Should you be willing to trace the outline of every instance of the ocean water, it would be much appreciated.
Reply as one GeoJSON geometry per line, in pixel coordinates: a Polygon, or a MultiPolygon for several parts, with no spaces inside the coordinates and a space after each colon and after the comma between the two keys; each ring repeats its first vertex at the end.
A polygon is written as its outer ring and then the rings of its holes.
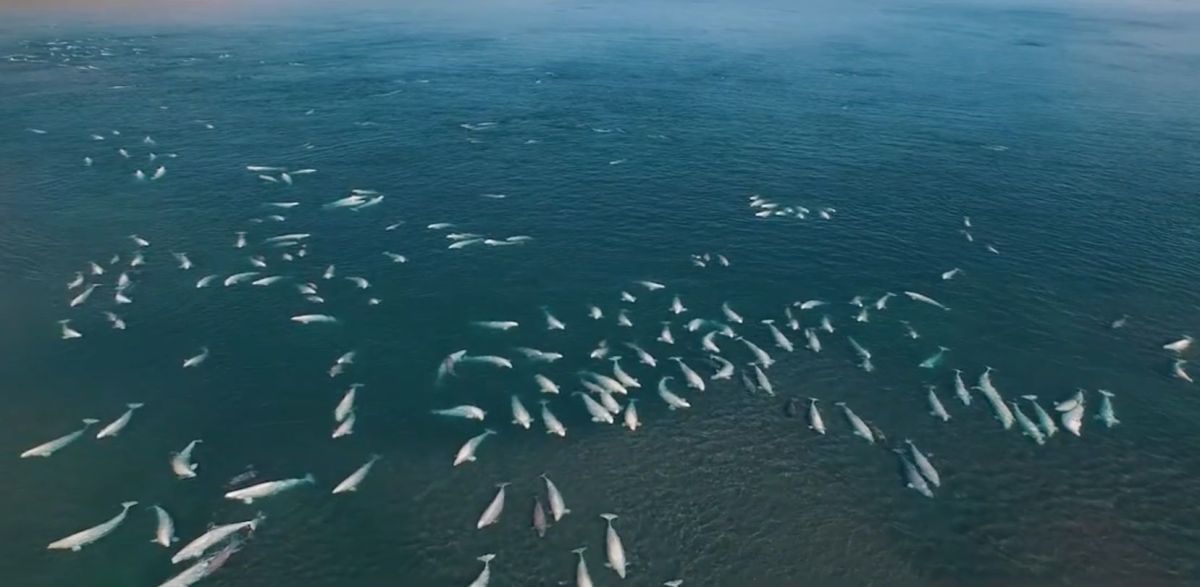
{"type": "MultiPolygon", "coordinates": [[[[0,23],[0,415],[0,584],[26,587],[159,585],[177,571],[153,538],[154,515],[139,505],[113,534],[79,552],[47,551],[45,544],[108,519],[126,499],[165,507],[184,543],[215,524],[267,516],[253,538],[204,584],[218,586],[425,586],[470,584],[492,552],[492,585],[572,585],[580,545],[597,585],[655,585],[680,577],[687,586],[1194,585],[1200,582],[1200,395],[1173,375],[1164,343],[1199,331],[1200,15],[1187,3],[865,2],[795,6],[785,3],[515,3],[449,8],[428,4],[322,6],[176,17],[14,12],[0,23]],[[711,375],[688,318],[720,318],[724,301],[746,318],[735,330],[772,354],[774,398],[727,380],[689,391],[669,355],[711,375]],[[1059,432],[1043,446],[999,424],[981,395],[967,408],[953,396],[953,368],[972,385],[987,365],[1006,399],[1035,393],[1046,410],[1081,387],[1090,391],[1082,437],[1059,432]],[[605,338],[640,382],[640,430],[591,423],[578,397],[577,370],[608,368],[586,355],[605,338]],[[48,459],[18,459],[20,452],[75,429],[85,416],[111,422],[133,401],[146,403],[116,440],[87,436],[48,459]],[[228,481],[252,466],[261,480],[314,475],[317,484],[246,506],[222,498],[228,481]],[[930,500],[907,488],[893,447],[908,437],[932,457],[943,482],[930,500]],[[542,472],[554,479],[572,512],[539,540],[529,523],[542,472]],[[827,314],[836,328],[815,354],[785,325],[784,307],[814,298],[831,304],[796,315],[809,328],[827,314]],[[455,350],[513,357],[513,370],[466,365],[442,387],[434,384],[439,361],[455,350]],[[548,374],[564,388],[549,404],[569,430],[565,439],[543,433],[533,372],[548,374]],[[859,324],[851,297],[919,290],[952,308],[947,312],[900,296],[859,324]],[[604,512],[613,512],[631,564],[624,582],[604,566],[604,512]],[[351,382],[361,382],[355,434],[332,440],[333,408],[351,382]],[[91,260],[108,268],[90,301],[71,309],[65,284],[91,260]],[[783,410],[787,399],[818,397],[829,433],[820,437],[783,410]],[[124,305],[114,304],[114,284],[136,249],[131,233],[151,240],[124,305]],[[447,248],[446,232],[533,237],[524,245],[447,248]],[[282,284],[220,286],[260,253],[282,284]],[[169,454],[199,437],[197,478],[180,482],[168,467],[169,454]],[[309,232],[307,256],[287,263],[263,238],[309,232]],[[512,482],[500,524],[478,531],[474,524],[501,482],[512,482]],[[839,400],[888,435],[874,447],[850,433],[839,400]],[[318,169],[289,185],[261,181],[246,165],[318,169]],[[360,211],[322,207],[356,189],[377,189],[386,199],[360,211]],[[354,495],[328,492],[373,453],[383,457],[354,495]],[[808,217],[756,217],[749,195],[811,210],[808,217]],[[458,446],[487,427],[499,431],[480,446],[477,462],[451,467],[458,446]],[[438,418],[428,410],[469,403],[487,410],[486,423],[438,418]],[[663,374],[693,407],[671,412],[653,391],[663,374]],[[566,358],[540,368],[518,358],[515,345],[562,352],[566,358]],[[510,425],[509,395],[518,394],[537,420],[529,432],[510,425]],[[1100,388],[1114,391],[1117,427],[1096,421],[1100,388]],[[791,354],[775,347],[762,319],[774,319],[798,347],[791,354]],[[660,359],[657,369],[639,364],[621,342],[638,341],[660,359]],[[953,419],[934,420],[924,396],[933,383],[953,419]],[[339,324],[296,325],[288,317],[316,311],[337,316],[339,324]],[[875,372],[861,371],[847,334],[872,351],[875,372]],[[294,284],[315,281],[325,304],[306,303],[294,284]],[[521,322],[504,334],[471,326],[478,319],[521,322]],[[732,265],[693,266],[691,255],[724,254],[732,265]],[[359,356],[339,378],[326,371],[348,350],[359,356]],[[940,368],[917,367],[941,345],[951,348],[940,368]],[[57,321],[69,318],[83,339],[62,341],[57,321]],[[664,320],[672,321],[675,348],[654,341],[664,320]],[[204,346],[212,355],[195,370],[180,365],[204,346]],[[112,330],[102,312],[117,311],[129,328],[112,330]],[[187,252],[196,268],[180,271],[171,252],[187,252]],[[666,310],[674,294],[690,309],[678,318],[666,310]],[[543,306],[568,326],[547,331],[543,306]],[[359,291],[342,276],[365,276],[372,287],[359,291]],[[654,293],[633,282],[647,278],[668,286],[654,293]],[[586,304],[603,307],[603,321],[588,319],[586,304]],[[207,274],[221,275],[212,288],[194,287],[207,274]],[[162,164],[160,180],[134,180],[162,164]],[[635,326],[615,324],[623,307],[635,326]]],[[[754,358],[739,341],[717,337],[723,355],[741,367],[754,358]]]]}

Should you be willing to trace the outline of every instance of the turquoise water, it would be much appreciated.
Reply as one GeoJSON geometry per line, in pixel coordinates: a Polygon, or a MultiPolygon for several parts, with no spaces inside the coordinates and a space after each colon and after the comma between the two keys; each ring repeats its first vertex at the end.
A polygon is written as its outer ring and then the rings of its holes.
{"type": "MultiPolygon", "coordinates": [[[[0,579],[15,586],[157,585],[173,574],[167,550],[152,543],[155,516],[139,506],[114,534],[78,553],[46,551],[45,544],[110,518],[125,499],[167,508],[184,543],[214,524],[268,516],[259,531],[206,585],[469,585],[481,568],[473,558],[494,551],[492,585],[572,585],[579,545],[599,586],[622,582],[604,566],[604,512],[616,512],[634,586],[682,578],[686,585],[1193,585],[1200,577],[1195,491],[1200,490],[1200,402],[1193,387],[1173,377],[1164,343],[1197,331],[1199,122],[1200,16],[1186,6],[862,3],[792,8],[767,5],[513,5],[474,10],[347,7],[164,23],[22,14],[0,26],[0,292],[0,399],[5,407],[0,436],[0,579]],[[1118,427],[1092,420],[1100,397],[1091,390],[1082,438],[1060,433],[1042,447],[997,422],[980,394],[969,408],[953,397],[952,368],[973,384],[986,365],[1006,399],[1036,393],[1046,409],[1078,388],[1113,390],[1118,427]],[[667,356],[679,354],[704,375],[712,373],[686,318],[719,318],[725,301],[747,318],[736,330],[772,354],[775,398],[716,380],[703,394],[688,389],[667,356]],[[574,372],[604,366],[586,357],[599,340],[639,342],[661,360],[653,370],[622,349],[624,367],[642,381],[639,431],[589,422],[574,372]],[[116,440],[85,438],[47,459],[17,459],[22,451],[75,429],[84,416],[111,422],[132,400],[146,403],[116,440]],[[262,480],[314,474],[318,484],[248,506],[222,499],[226,483],[252,465],[262,480]],[[932,501],[908,489],[890,445],[911,437],[942,472],[932,501]],[[451,467],[457,447],[485,426],[430,416],[428,409],[475,403],[499,433],[480,446],[478,462],[451,467]],[[572,512],[539,540],[529,523],[543,471],[560,487],[572,512]],[[785,325],[784,306],[815,298],[832,304],[796,315],[810,328],[826,313],[836,328],[816,355],[785,325]],[[433,383],[439,361],[455,350],[513,357],[512,371],[470,365],[442,388],[433,383]],[[565,439],[543,433],[532,374],[541,370],[564,388],[549,404],[569,430],[565,439]],[[918,290],[952,307],[950,313],[900,297],[859,324],[850,298],[918,290]],[[356,433],[333,441],[333,409],[350,382],[361,382],[356,433]],[[92,298],[74,309],[64,285],[91,260],[109,268],[92,298]],[[219,285],[259,253],[285,282],[266,287],[219,285]],[[828,435],[818,436],[783,411],[788,398],[820,397],[828,435]],[[130,233],[152,241],[123,306],[113,304],[114,283],[136,248],[130,233]],[[534,238],[523,245],[447,248],[446,231],[534,238]],[[844,401],[889,437],[874,448],[854,436],[834,402],[844,401]],[[330,489],[375,452],[383,457],[355,495],[329,496],[330,489]],[[812,210],[808,219],[754,216],[750,194],[812,210]],[[197,437],[197,479],[175,480],[168,455],[197,437]],[[287,262],[263,238],[311,232],[306,257],[287,262]],[[355,188],[379,190],[385,201],[360,211],[323,209],[355,188]],[[247,164],[318,169],[288,185],[259,180],[247,164]],[[474,529],[498,482],[511,482],[500,524],[474,529]],[[693,408],[670,412],[653,391],[665,373],[693,408]],[[564,353],[559,363],[535,370],[512,350],[520,345],[564,353]],[[529,432],[508,423],[510,393],[519,395],[537,420],[529,432]],[[935,383],[952,419],[944,424],[929,416],[924,385],[935,383]],[[761,319],[774,319],[798,347],[792,354],[776,348],[761,319]],[[288,317],[316,311],[338,316],[340,324],[299,326],[288,317]],[[517,320],[521,327],[503,334],[471,326],[473,320],[517,320]],[[872,351],[875,372],[860,370],[848,334],[872,351]],[[349,349],[359,353],[344,375],[331,379],[326,370],[349,349]],[[725,254],[732,266],[694,267],[691,254],[725,254]],[[316,281],[325,304],[306,303],[294,283],[316,281]],[[952,348],[938,369],[917,368],[940,344],[952,348]],[[672,320],[676,349],[654,341],[663,320],[672,320]],[[64,342],[57,321],[67,317],[84,338],[64,342]],[[179,366],[203,346],[212,354],[198,369],[179,366]],[[566,331],[546,331],[542,306],[566,323],[566,331]],[[163,164],[168,174],[153,182],[132,177],[163,164]],[[197,267],[182,272],[170,252],[187,252],[197,267]],[[678,318],[666,310],[677,293],[690,311],[678,318]],[[128,330],[111,330],[104,310],[120,313],[128,330]],[[365,276],[372,287],[360,291],[340,276],[365,276]],[[669,286],[653,293],[632,282],[645,278],[669,286]],[[222,276],[211,289],[194,287],[208,273],[222,276]],[[618,309],[626,307],[634,328],[616,325],[618,309]],[[586,317],[588,303],[606,311],[600,323],[586,317]],[[974,243],[958,232],[969,215],[974,243]],[[301,202],[285,211],[264,202],[301,202]]],[[[724,355],[740,367],[754,358],[739,342],[717,337],[724,355]]]]}

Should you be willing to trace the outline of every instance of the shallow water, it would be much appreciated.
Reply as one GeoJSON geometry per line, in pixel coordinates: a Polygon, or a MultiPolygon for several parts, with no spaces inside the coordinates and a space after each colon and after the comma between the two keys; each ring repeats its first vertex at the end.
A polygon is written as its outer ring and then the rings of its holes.
{"type": "MultiPolygon", "coordinates": [[[[1200,488],[1200,398],[1172,375],[1163,343],[1197,331],[1199,124],[1200,16],[1181,4],[1100,7],[902,2],[784,9],[774,5],[508,6],[467,14],[428,8],[349,8],[232,22],[114,24],[25,13],[1,26],[0,102],[0,269],[7,277],[0,300],[0,405],[6,406],[0,434],[0,580],[24,586],[159,584],[172,574],[166,550],[151,543],[155,516],[139,507],[113,535],[79,553],[45,551],[45,544],[114,516],[124,499],[164,505],[185,542],[212,524],[268,516],[257,535],[208,585],[467,585],[479,571],[475,556],[494,551],[492,586],[571,584],[579,545],[599,586],[619,583],[604,561],[604,512],[618,513],[633,586],[683,578],[686,585],[1191,585],[1200,579],[1200,520],[1193,496],[1200,488]],[[968,409],[953,396],[952,368],[973,384],[986,365],[1005,398],[1037,393],[1046,409],[1078,388],[1114,390],[1119,427],[1103,428],[1092,392],[1082,439],[1061,432],[1042,447],[998,424],[981,396],[968,409]],[[669,355],[709,373],[686,318],[720,318],[726,300],[747,319],[736,328],[779,361],[768,372],[779,397],[748,394],[735,382],[712,382],[703,394],[686,389],[669,355]],[[624,349],[624,367],[642,381],[639,431],[589,423],[573,377],[599,339],[641,341],[661,362],[649,370],[624,349]],[[943,483],[931,501],[905,488],[896,456],[853,436],[835,401],[844,401],[896,443],[911,437],[939,467],[943,483]],[[132,256],[134,232],[152,241],[126,306],[113,306],[114,267],[86,305],[69,309],[64,284],[89,261],[132,256]],[[833,304],[797,315],[812,328],[827,313],[837,329],[814,355],[793,331],[794,354],[775,349],[762,318],[784,327],[783,306],[812,298],[833,304]],[[75,429],[84,416],[111,422],[131,400],[146,403],[118,439],[85,438],[47,460],[16,458],[25,449],[75,429]],[[225,482],[252,464],[265,480],[314,473],[319,484],[249,506],[222,500],[225,482]],[[499,433],[482,444],[477,462],[451,468],[456,448],[484,427],[428,415],[428,409],[477,403],[499,433]],[[539,541],[528,523],[541,472],[553,477],[573,512],[539,541]],[[467,366],[442,389],[433,384],[440,359],[456,349],[514,357],[513,371],[467,366]],[[249,271],[248,255],[265,254],[281,285],[194,288],[201,275],[249,271]],[[542,433],[532,373],[542,371],[564,387],[550,405],[569,430],[565,440],[542,433]],[[524,246],[451,249],[431,222],[493,237],[532,235],[524,246]],[[350,382],[362,382],[356,434],[331,441],[333,408],[350,382]],[[949,313],[898,296],[862,324],[848,300],[919,290],[952,307],[949,313]],[[821,438],[782,411],[786,397],[819,397],[829,434],[821,438]],[[384,456],[356,494],[330,497],[328,490],[375,452],[384,456]],[[310,232],[309,256],[284,263],[264,237],[310,232]],[[321,209],[353,188],[379,189],[385,202],[361,211],[321,209]],[[289,186],[259,181],[246,164],[318,168],[289,186]],[[501,523],[478,532],[474,523],[501,481],[512,482],[501,523]],[[807,219],[755,217],[748,195],[813,210],[807,219]],[[176,481],[166,460],[195,437],[198,478],[176,481]],[[518,344],[566,353],[560,363],[535,369],[513,355],[518,344]],[[693,408],[669,412],[652,387],[666,373],[693,408]],[[537,421],[530,432],[509,425],[509,394],[518,393],[537,421]],[[952,419],[944,424],[928,415],[924,386],[935,383],[952,419]],[[300,326],[287,318],[308,311],[336,314],[341,324],[300,326]],[[847,333],[872,351],[875,373],[859,370],[847,333]],[[305,303],[291,284],[315,280],[326,304],[305,303]],[[355,348],[359,359],[335,380],[325,373],[339,355],[355,348]],[[693,267],[689,254],[724,253],[732,266],[693,267]],[[474,320],[519,320],[511,333],[480,331],[474,320]],[[663,320],[672,320],[678,349],[654,342],[663,320]],[[951,348],[939,369],[917,368],[940,344],[951,348]],[[63,342],[56,321],[66,317],[85,337],[63,342]],[[568,325],[564,332],[545,331],[543,305],[568,325]],[[213,353],[199,369],[179,367],[204,345],[213,353]],[[135,182],[132,173],[167,166],[163,180],[135,182]],[[129,330],[112,331],[101,310],[121,313],[129,330]],[[179,271],[170,251],[187,251],[197,268],[179,271]],[[675,318],[666,309],[677,292],[691,311],[675,318]],[[340,278],[354,274],[372,281],[364,292],[340,278]],[[588,302],[606,310],[600,324],[585,317],[588,302]],[[668,290],[648,293],[636,279],[662,281],[668,290]],[[303,203],[285,212],[262,206],[271,200],[303,203]],[[234,250],[235,231],[248,231],[249,247],[234,250]],[[905,339],[901,320],[910,321],[922,338],[905,339]],[[383,251],[406,254],[408,264],[392,264],[383,251]],[[958,232],[969,214],[975,243],[958,232]],[[614,324],[624,306],[635,328],[614,324]],[[340,277],[319,279],[331,262],[340,277]]],[[[753,358],[739,342],[717,337],[726,357],[741,366],[753,358]]]]}

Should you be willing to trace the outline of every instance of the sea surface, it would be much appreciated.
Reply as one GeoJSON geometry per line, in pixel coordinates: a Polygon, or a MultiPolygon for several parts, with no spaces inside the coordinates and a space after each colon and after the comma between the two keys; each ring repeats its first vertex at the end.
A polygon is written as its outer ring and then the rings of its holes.
{"type": "MultiPolygon", "coordinates": [[[[172,513],[182,545],[213,525],[267,516],[253,538],[204,584],[229,587],[467,586],[482,569],[475,557],[494,552],[491,586],[572,585],[580,545],[597,585],[776,586],[1182,586],[1200,583],[1200,391],[1172,375],[1174,356],[1161,345],[1200,330],[1200,12],[1190,3],[880,2],[660,2],[341,5],[168,17],[166,8],[133,16],[0,10],[0,584],[16,587],[156,586],[180,570],[155,543],[153,503],[172,513]],[[678,355],[706,377],[714,372],[686,320],[721,319],[724,301],[746,319],[734,329],[772,355],[773,397],[729,380],[691,391],[670,356],[678,355]],[[953,395],[954,368],[973,386],[987,365],[1006,400],[1033,393],[1043,407],[1088,389],[1082,437],[1060,431],[1043,446],[1000,424],[980,394],[968,408],[953,395]],[[587,354],[604,338],[639,381],[640,430],[591,422],[578,396],[577,371],[610,369],[587,354]],[[248,505],[223,499],[228,481],[252,466],[261,481],[314,474],[317,484],[248,505]],[[942,473],[932,500],[908,489],[895,453],[911,438],[942,473]],[[539,474],[552,477],[572,511],[540,540],[529,525],[533,494],[546,495],[539,474]],[[140,501],[116,532],[79,552],[47,551],[46,544],[113,517],[124,500],[140,501]],[[808,328],[828,314],[836,330],[814,354],[787,324],[784,307],[813,298],[830,304],[794,314],[808,328]],[[457,350],[511,357],[514,369],[464,364],[440,387],[434,380],[442,358],[457,350]],[[604,567],[605,512],[612,512],[631,564],[624,581],[604,567]],[[899,296],[861,323],[850,299],[908,290],[935,297],[949,312],[899,296]],[[332,440],[334,406],[351,383],[360,383],[355,434],[332,440]],[[102,422],[50,459],[18,459],[21,451],[79,428],[85,416],[102,422]],[[92,260],[107,269],[90,300],[72,309],[67,283],[92,260]],[[788,398],[817,397],[829,434],[820,437],[784,410],[788,398]],[[281,284],[221,286],[225,276],[252,269],[249,256],[262,255],[281,284]],[[874,447],[855,435],[834,402],[844,402],[888,436],[874,447]],[[198,437],[196,479],[176,480],[168,456],[198,437]],[[453,233],[533,237],[520,245],[447,247],[453,233]],[[383,457],[355,494],[329,495],[332,487],[375,453],[383,457]],[[500,482],[511,482],[500,523],[478,531],[474,525],[500,482]],[[385,200],[362,210],[324,208],[353,189],[378,190],[385,200]],[[306,256],[287,261],[264,238],[307,232],[306,256]],[[499,432],[479,446],[478,461],[451,467],[458,446],[487,427],[499,432]],[[131,401],[145,403],[115,440],[94,438],[131,401]],[[486,423],[433,416],[429,410],[465,404],[485,409],[486,423]],[[565,439],[545,434],[537,409],[543,397],[569,430],[565,439]],[[662,375],[693,407],[671,412],[654,391],[662,375]],[[318,170],[270,183],[246,165],[318,170]],[[531,431],[509,424],[512,393],[534,413],[531,431]],[[515,345],[564,353],[553,365],[529,365],[515,345]],[[1099,389],[1111,390],[1118,426],[1098,422],[1099,389]],[[775,346],[763,320],[772,318],[797,347],[791,354],[775,346]],[[934,384],[952,419],[930,416],[925,386],[934,384]],[[623,342],[637,341],[660,360],[656,368],[640,365],[623,342]],[[336,315],[338,324],[299,325],[288,318],[309,312],[336,315]],[[134,234],[149,240],[144,266],[130,270],[134,234]],[[792,212],[758,218],[753,193],[792,212]],[[863,371],[847,335],[871,350],[875,371],[863,371]],[[119,272],[130,271],[129,305],[113,301],[119,272]],[[480,319],[519,321],[508,333],[473,327],[480,319]],[[295,284],[314,281],[325,304],[306,302],[295,284]],[[538,393],[536,371],[562,386],[559,397],[538,393]],[[327,371],[348,350],[358,354],[340,377],[327,371]],[[940,367],[918,368],[940,346],[950,347],[940,367]],[[206,346],[212,353],[197,369],[180,365],[206,346]],[[677,345],[654,341],[669,319],[677,345]],[[171,252],[186,252],[196,267],[181,271],[171,252]],[[128,329],[112,329],[103,311],[119,313],[128,329]],[[543,307],[567,326],[547,331],[543,307]],[[62,340],[60,319],[84,337],[62,340]],[[587,303],[603,308],[604,320],[587,318],[587,303]],[[675,294],[689,311],[667,312],[675,294]],[[616,325],[623,307],[634,327],[616,325]],[[345,276],[370,280],[360,291],[345,276]],[[668,286],[650,292],[637,279],[668,286]]],[[[740,341],[717,336],[723,355],[741,370],[755,358],[740,341]]]]}

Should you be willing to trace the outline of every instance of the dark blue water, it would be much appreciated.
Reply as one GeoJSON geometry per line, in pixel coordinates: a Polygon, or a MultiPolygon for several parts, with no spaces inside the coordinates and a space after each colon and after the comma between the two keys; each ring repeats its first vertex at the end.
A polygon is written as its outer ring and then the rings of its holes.
{"type": "MultiPolygon", "coordinates": [[[[0,28],[0,400],[0,583],[29,587],[158,585],[173,574],[168,551],[152,543],[155,516],[139,506],[115,533],[77,553],[45,550],[45,544],[114,516],[123,500],[164,506],[184,543],[214,524],[268,516],[254,538],[205,584],[235,586],[468,585],[480,571],[474,557],[493,552],[493,586],[574,584],[574,548],[583,545],[597,585],[622,582],[604,566],[604,512],[617,512],[634,586],[682,578],[686,585],[1191,585],[1199,581],[1200,395],[1170,373],[1173,359],[1160,345],[1199,329],[1196,298],[1200,162],[1200,14],[1186,4],[848,3],[808,6],[659,3],[610,5],[567,2],[553,5],[324,7],[264,12],[206,12],[200,20],[15,12],[0,28]],[[709,375],[697,337],[682,326],[692,316],[719,319],[726,300],[747,319],[735,329],[772,354],[775,398],[715,380],[703,394],[685,388],[671,354],[709,375]],[[1042,447],[997,422],[981,395],[967,408],[953,396],[953,368],[973,384],[986,365],[1006,399],[1035,393],[1047,409],[1080,387],[1091,390],[1082,438],[1061,432],[1042,447]],[[607,368],[586,356],[599,340],[640,342],[661,360],[652,370],[621,348],[625,368],[642,381],[639,431],[591,423],[578,397],[576,370],[607,368]],[[84,416],[113,421],[132,400],[146,403],[116,440],[87,437],[45,460],[16,458],[22,451],[75,429],[84,416]],[[228,480],[252,465],[262,480],[315,474],[318,484],[248,506],[222,499],[228,480]],[[908,437],[933,457],[943,480],[932,501],[906,488],[891,446],[908,437]],[[478,462],[451,467],[456,449],[485,426],[428,415],[428,410],[466,403],[482,406],[498,434],[482,443],[478,462]],[[528,521],[543,471],[555,479],[573,513],[538,540],[528,521]],[[829,314],[836,328],[816,355],[785,325],[784,306],[813,298],[832,304],[798,316],[807,328],[829,314]],[[514,358],[514,370],[472,366],[440,388],[433,381],[441,358],[459,349],[514,358]],[[543,434],[533,373],[545,372],[564,388],[549,404],[569,430],[565,439],[543,434]],[[952,307],[950,313],[900,297],[858,324],[851,297],[918,290],[952,307]],[[355,434],[332,441],[333,408],[351,382],[362,382],[355,434]],[[817,436],[782,410],[787,397],[820,397],[829,435],[817,436]],[[109,268],[89,302],[71,309],[65,284],[91,260],[109,268]],[[114,284],[135,250],[130,233],[152,241],[123,306],[114,304],[114,284]],[[268,287],[220,286],[226,275],[251,270],[250,254],[289,280],[268,287]],[[533,236],[525,245],[447,248],[446,232],[533,236]],[[875,447],[854,436],[834,402],[844,401],[889,437],[875,447]],[[331,496],[329,490],[375,452],[383,457],[356,494],[331,496]],[[168,455],[197,437],[197,479],[175,480],[168,455]],[[354,188],[379,190],[385,201],[360,211],[322,209],[354,188]],[[478,516],[502,481],[512,482],[500,524],[476,531],[478,516]],[[306,257],[285,261],[263,238],[310,232],[306,257]],[[260,181],[245,165],[318,169],[289,185],[260,181]],[[811,211],[808,218],[754,216],[750,194],[811,211]],[[652,389],[665,374],[693,408],[670,412],[652,389]],[[514,345],[562,352],[564,360],[536,369],[517,357],[514,345]],[[529,432],[510,425],[509,395],[518,394],[537,420],[529,432]],[[924,385],[935,384],[953,419],[944,424],[928,415],[924,385]],[[1119,425],[1109,429],[1096,419],[1100,388],[1112,390],[1119,425]],[[792,354],[776,348],[761,319],[774,319],[798,347],[792,354]],[[299,326],[288,317],[312,311],[336,315],[340,324],[299,326]],[[859,370],[848,334],[872,351],[875,372],[859,370]],[[517,320],[522,326],[505,334],[472,327],[472,320],[517,320]],[[694,267],[690,255],[723,253],[732,266],[694,267]],[[326,370],[349,349],[359,358],[335,380],[326,370]],[[294,284],[315,281],[325,304],[305,302],[294,284]],[[952,349],[937,370],[916,367],[942,344],[952,349]],[[676,348],[654,342],[664,320],[672,320],[676,348]],[[84,338],[64,342],[57,321],[67,317],[84,338]],[[197,370],[179,366],[203,346],[212,354],[197,370]],[[542,306],[566,323],[566,331],[546,331],[542,306]],[[674,293],[690,308],[681,318],[666,311],[674,293]],[[187,252],[197,267],[182,272],[170,252],[187,252]],[[112,330],[102,311],[118,312],[129,329],[112,330]],[[168,170],[157,182],[133,179],[162,165],[168,170]],[[372,287],[360,291],[340,276],[365,276],[372,287]],[[653,293],[632,282],[644,278],[669,286],[653,293]],[[586,304],[602,306],[604,321],[587,319],[586,304]],[[196,289],[197,278],[220,274],[213,288],[196,289]],[[635,327],[616,326],[624,307],[635,327]],[[968,215],[974,243],[959,233],[968,215]],[[265,202],[300,202],[286,211],[265,202]],[[330,263],[340,278],[320,279],[330,263]],[[921,333],[906,339],[902,320],[921,333]]],[[[754,358],[740,342],[718,337],[724,355],[740,367],[754,358]]]]}

